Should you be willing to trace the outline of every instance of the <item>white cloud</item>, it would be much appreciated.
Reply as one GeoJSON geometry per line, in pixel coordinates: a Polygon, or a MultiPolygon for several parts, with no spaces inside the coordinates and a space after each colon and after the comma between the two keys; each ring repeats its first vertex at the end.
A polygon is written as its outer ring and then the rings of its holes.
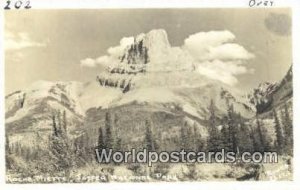
{"type": "Polygon", "coordinates": [[[80,66],[85,67],[90,67],[91,68],[96,67],[96,61],[95,60],[90,58],[86,58],[86,59],[80,61],[80,66]]]}
{"type": "Polygon", "coordinates": [[[112,57],[112,55],[110,56],[105,55],[97,58],[95,61],[98,66],[101,66],[105,68],[109,68],[114,66],[114,65],[119,63],[119,58],[118,60],[119,55],[118,57],[115,53],[112,57]]]}
{"type": "Polygon", "coordinates": [[[209,32],[201,32],[191,35],[187,38],[184,40],[184,44],[183,48],[187,50],[194,56],[199,57],[208,52],[210,47],[215,47],[220,45],[226,42],[234,39],[235,37],[231,32],[227,31],[211,31],[209,32]]]}
{"type": "Polygon", "coordinates": [[[97,61],[95,62],[101,65],[109,65],[110,60],[111,62],[111,57],[106,55],[104,56],[102,56],[98,58],[94,61],[97,61]]]}
{"type": "Polygon", "coordinates": [[[134,38],[132,37],[125,37],[120,40],[120,44],[118,46],[110,47],[107,51],[108,55],[104,55],[99,57],[95,59],[89,58],[84,59],[80,61],[80,66],[85,67],[94,68],[92,67],[100,66],[109,67],[109,65],[110,65],[117,62],[119,57],[120,56],[121,56],[125,49],[129,45],[134,43],[134,38]]]}
{"type": "Polygon", "coordinates": [[[209,60],[218,59],[223,59],[228,60],[232,59],[237,60],[246,60],[254,57],[254,55],[250,53],[243,47],[237,44],[229,43],[225,43],[227,44],[223,44],[216,47],[211,47],[209,50],[208,58],[209,60]]]}
{"type": "Polygon", "coordinates": [[[211,31],[209,32],[200,32],[189,36],[184,42],[183,49],[188,52],[194,58],[196,66],[196,71],[202,75],[213,79],[218,80],[229,85],[234,85],[238,83],[237,75],[240,75],[253,72],[253,69],[248,69],[245,65],[247,60],[251,59],[255,57],[252,53],[248,52],[244,47],[239,44],[233,42],[236,36],[229,31],[211,31]]]}
{"type": "Polygon", "coordinates": [[[228,60],[233,59],[249,59],[254,57],[254,55],[248,52],[245,48],[240,45],[235,43],[231,43],[235,38],[234,34],[228,31],[213,31],[209,32],[200,32],[189,36],[184,42],[183,48],[190,52],[192,56],[196,59],[203,61],[205,60],[224,59],[228,60]]]}
{"type": "Polygon", "coordinates": [[[35,47],[42,47],[46,46],[46,43],[42,43],[36,42],[30,39],[28,34],[26,33],[20,33],[14,34],[10,32],[6,31],[5,34],[5,40],[4,44],[5,50],[19,50],[24,48],[35,47]]]}
{"type": "Polygon", "coordinates": [[[239,62],[233,61],[228,61],[214,60],[212,61],[207,61],[199,63],[197,67],[197,72],[201,73],[200,74],[205,76],[222,82],[229,85],[234,85],[238,83],[238,81],[236,77],[238,75],[244,74],[248,72],[247,68],[239,62]]]}
{"type": "Polygon", "coordinates": [[[107,51],[111,56],[115,56],[116,57],[121,55],[126,47],[129,45],[134,43],[134,37],[125,37],[120,40],[120,44],[119,45],[114,47],[110,47],[107,51]]]}

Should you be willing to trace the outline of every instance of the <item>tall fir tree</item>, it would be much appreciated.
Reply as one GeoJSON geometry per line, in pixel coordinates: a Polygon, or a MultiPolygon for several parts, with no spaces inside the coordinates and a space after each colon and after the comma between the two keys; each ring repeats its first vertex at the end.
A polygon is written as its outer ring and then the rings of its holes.
{"type": "Polygon", "coordinates": [[[12,151],[11,150],[10,145],[9,138],[8,134],[5,134],[5,153],[7,154],[11,154],[12,151]]]}
{"type": "Polygon", "coordinates": [[[236,152],[237,150],[238,145],[237,140],[237,127],[234,115],[234,108],[232,104],[229,104],[229,100],[227,98],[227,108],[228,124],[227,122],[229,133],[229,138],[227,144],[228,144],[231,151],[236,152]]]}
{"type": "Polygon", "coordinates": [[[57,128],[60,133],[61,133],[62,129],[62,124],[61,113],[59,109],[57,112],[57,122],[58,120],[57,125],[58,127],[57,128]]]}
{"type": "Polygon", "coordinates": [[[107,148],[105,146],[105,144],[104,137],[102,128],[100,127],[99,126],[98,133],[98,148],[99,150],[107,148]]]}
{"type": "MultiPolygon", "coordinates": [[[[265,140],[262,128],[261,123],[259,119],[258,114],[256,114],[256,126],[258,134],[260,146],[256,148],[260,149],[258,150],[262,152],[265,150],[265,140]]],[[[256,151],[258,151],[257,149],[256,151]]]]}
{"type": "Polygon", "coordinates": [[[187,122],[183,122],[185,123],[181,126],[180,131],[180,149],[184,149],[186,150],[190,147],[188,147],[189,145],[188,140],[189,140],[188,136],[189,134],[188,130],[188,126],[187,122]]]}
{"type": "Polygon", "coordinates": [[[107,112],[105,116],[105,147],[108,148],[113,148],[114,141],[113,136],[113,123],[112,116],[110,112],[107,112]]]}
{"type": "Polygon", "coordinates": [[[222,138],[220,133],[218,129],[217,128],[215,110],[215,105],[213,100],[211,100],[209,108],[210,116],[208,122],[208,129],[209,137],[207,143],[207,147],[209,151],[218,151],[225,147],[222,145],[222,138]]]}
{"type": "Polygon", "coordinates": [[[187,136],[187,148],[186,148],[187,150],[192,151],[194,148],[195,144],[194,140],[195,141],[194,139],[195,137],[193,128],[188,125],[186,126],[187,136]]]}
{"type": "Polygon", "coordinates": [[[205,145],[202,139],[201,133],[199,133],[196,123],[194,123],[193,126],[193,150],[197,152],[198,151],[203,151],[205,147],[205,145]]]}
{"type": "Polygon", "coordinates": [[[71,169],[74,165],[74,161],[73,152],[71,149],[68,138],[66,138],[65,134],[62,132],[61,127],[60,114],[57,114],[57,120],[54,113],[52,117],[53,123],[52,125],[53,129],[53,133],[50,137],[50,142],[49,146],[51,154],[55,158],[56,162],[54,163],[54,167],[59,171],[64,171],[67,178],[69,178],[71,169]],[[57,122],[55,121],[58,121],[59,130],[57,127],[57,122]]]}
{"type": "Polygon", "coordinates": [[[248,127],[242,122],[238,130],[238,134],[237,136],[239,144],[239,148],[240,152],[252,152],[253,150],[253,143],[251,137],[251,133],[248,127]]]}
{"type": "Polygon", "coordinates": [[[147,151],[155,151],[155,147],[156,149],[155,145],[152,129],[152,123],[148,120],[146,120],[145,123],[146,129],[145,138],[145,142],[147,151]]]}
{"type": "Polygon", "coordinates": [[[56,121],[56,117],[54,112],[52,115],[52,122],[53,134],[56,136],[58,136],[58,131],[56,121]]]}
{"type": "Polygon", "coordinates": [[[215,109],[215,105],[213,100],[211,100],[209,109],[210,113],[209,122],[211,135],[213,135],[217,133],[216,130],[217,132],[216,123],[215,109]]]}
{"type": "Polygon", "coordinates": [[[286,151],[288,154],[292,154],[293,152],[293,126],[292,121],[289,114],[288,106],[286,103],[284,106],[284,111],[282,113],[282,121],[285,131],[285,141],[286,151]]]}
{"type": "Polygon", "coordinates": [[[120,135],[121,135],[120,133],[120,129],[119,125],[120,121],[119,122],[119,117],[116,113],[114,116],[114,124],[113,122],[114,128],[114,132],[113,134],[115,142],[114,145],[114,149],[117,150],[119,145],[116,144],[120,143],[118,141],[122,142],[119,140],[121,140],[120,135]]]}
{"type": "Polygon", "coordinates": [[[9,137],[6,132],[5,137],[5,159],[6,169],[11,169],[12,167],[11,160],[10,156],[12,152],[10,146],[9,137]]]}
{"type": "Polygon", "coordinates": [[[282,129],[280,125],[280,124],[277,113],[275,109],[273,109],[273,113],[274,121],[275,127],[274,125],[276,136],[276,141],[277,145],[276,147],[279,154],[282,154],[284,151],[284,139],[282,129]]]}
{"type": "Polygon", "coordinates": [[[210,104],[208,110],[210,115],[208,121],[208,132],[209,136],[207,140],[207,147],[209,151],[218,151],[219,149],[221,139],[219,135],[219,133],[217,129],[217,124],[215,112],[215,104],[213,100],[211,98],[210,104]]]}
{"type": "Polygon", "coordinates": [[[67,119],[66,112],[64,109],[63,114],[62,127],[65,133],[67,134],[67,119]]]}
{"type": "Polygon", "coordinates": [[[122,151],[122,140],[119,136],[118,138],[117,136],[114,150],[117,151],[122,151]]]}
{"type": "Polygon", "coordinates": [[[250,128],[250,140],[252,144],[253,149],[252,150],[251,152],[255,152],[260,151],[260,144],[259,144],[257,139],[255,138],[255,134],[256,134],[254,129],[251,127],[250,128]]]}
{"type": "MultiPolygon", "coordinates": [[[[220,145],[223,147],[219,147],[226,150],[224,151],[231,151],[232,146],[230,138],[230,135],[231,137],[230,133],[227,120],[226,118],[226,122],[222,122],[222,127],[220,131],[220,135],[221,141],[220,145]]],[[[224,120],[225,119],[221,120],[224,121],[224,120]]],[[[219,148],[218,151],[220,150],[219,148]]]]}

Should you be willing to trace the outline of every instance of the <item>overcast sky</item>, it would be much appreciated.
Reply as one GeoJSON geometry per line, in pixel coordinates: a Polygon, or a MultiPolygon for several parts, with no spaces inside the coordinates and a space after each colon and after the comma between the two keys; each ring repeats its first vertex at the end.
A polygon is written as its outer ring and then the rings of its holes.
{"type": "Polygon", "coordinates": [[[87,58],[96,58],[106,54],[108,48],[117,46],[122,38],[132,36],[158,28],[165,29],[168,35],[169,41],[172,46],[183,46],[193,35],[203,32],[207,33],[211,31],[228,31],[235,36],[233,42],[244,48],[248,52],[254,55],[251,59],[247,59],[244,65],[249,71],[235,76],[237,80],[235,87],[247,90],[265,81],[276,81],[282,78],[292,63],[291,44],[291,14],[289,9],[160,9],[149,9],[145,10],[43,10],[9,11],[5,12],[5,64],[6,94],[17,90],[24,89],[33,82],[37,80],[68,81],[94,81],[101,68],[97,67],[81,67],[80,62],[87,58]]]}

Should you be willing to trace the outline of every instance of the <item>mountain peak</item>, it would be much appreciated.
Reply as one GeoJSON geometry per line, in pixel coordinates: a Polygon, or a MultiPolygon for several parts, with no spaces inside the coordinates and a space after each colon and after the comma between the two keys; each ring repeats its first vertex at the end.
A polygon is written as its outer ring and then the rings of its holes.
{"type": "Polygon", "coordinates": [[[281,81],[275,83],[265,82],[259,84],[257,88],[254,88],[250,94],[248,96],[250,102],[256,106],[257,113],[262,113],[268,111],[274,107],[286,102],[287,101],[291,98],[293,93],[292,82],[293,73],[292,72],[292,66],[291,66],[284,77],[281,81]]]}
{"type": "Polygon", "coordinates": [[[135,37],[134,44],[142,44],[145,49],[147,49],[148,57],[149,55],[150,61],[154,62],[161,58],[163,56],[167,54],[168,54],[170,48],[171,48],[166,31],[162,29],[154,29],[145,34],[144,33],[140,34],[135,37]]]}
{"type": "Polygon", "coordinates": [[[169,45],[168,37],[167,32],[163,29],[154,29],[152,30],[145,34],[145,33],[138,34],[135,38],[135,43],[137,43],[141,41],[154,42],[161,43],[167,45],[169,45]]]}
{"type": "MultiPolygon", "coordinates": [[[[170,48],[170,45],[168,40],[168,36],[165,30],[161,29],[156,29],[148,32],[144,37],[145,46],[150,49],[155,48],[170,48]]],[[[139,36],[137,36],[137,39],[139,39],[139,36]]]]}
{"type": "Polygon", "coordinates": [[[120,88],[124,93],[130,90],[134,86],[133,79],[135,75],[144,73],[149,71],[150,64],[153,66],[150,68],[156,67],[155,63],[157,63],[165,60],[168,55],[169,57],[171,47],[169,43],[167,34],[165,30],[161,29],[152,30],[145,34],[144,33],[137,35],[134,39],[134,43],[130,45],[125,49],[124,54],[119,57],[119,62],[110,68],[107,73],[103,73],[96,77],[101,86],[106,86],[120,88]]]}

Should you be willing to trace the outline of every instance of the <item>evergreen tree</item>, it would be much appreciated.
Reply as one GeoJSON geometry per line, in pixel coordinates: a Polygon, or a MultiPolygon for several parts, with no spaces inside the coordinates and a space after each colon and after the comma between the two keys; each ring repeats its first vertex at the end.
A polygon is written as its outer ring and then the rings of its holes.
{"type": "Polygon", "coordinates": [[[194,151],[203,151],[205,147],[205,145],[202,139],[202,137],[200,133],[198,131],[196,123],[194,123],[193,128],[193,146],[194,151]]]}
{"type": "Polygon", "coordinates": [[[61,133],[62,129],[62,126],[61,113],[59,109],[57,112],[57,118],[58,124],[57,122],[58,127],[59,128],[57,128],[60,133],[61,133]]]}
{"type": "Polygon", "coordinates": [[[31,160],[31,153],[32,153],[30,148],[25,147],[24,149],[25,151],[25,160],[27,161],[31,160]]]}
{"type": "Polygon", "coordinates": [[[216,122],[215,109],[215,105],[213,101],[214,100],[211,100],[210,107],[209,106],[210,116],[209,120],[210,130],[212,134],[211,135],[217,134],[216,133],[217,129],[216,128],[216,122]]]}
{"type": "Polygon", "coordinates": [[[73,167],[74,163],[74,159],[72,154],[72,150],[70,148],[69,142],[62,130],[58,130],[56,121],[60,122],[59,121],[60,114],[57,115],[57,121],[54,114],[52,117],[53,122],[52,127],[53,125],[53,133],[51,137],[50,138],[50,142],[49,147],[50,145],[50,151],[55,161],[53,164],[57,171],[64,171],[67,178],[69,177],[71,168],[73,167]]]}
{"type": "Polygon", "coordinates": [[[195,144],[195,136],[193,128],[188,125],[186,126],[187,136],[187,141],[186,139],[187,145],[186,149],[190,151],[194,150],[195,144]]]}
{"type": "Polygon", "coordinates": [[[98,133],[99,133],[98,136],[98,148],[99,150],[107,148],[105,146],[105,144],[103,132],[101,127],[100,126],[98,133]]]}
{"type": "Polygon", "coordinates": [[[280,125],[280,124],[277,114],[276,110],[274,108],[273,113],[275,128],[276,136],[277,150],[279,154],[282,154],[284,149],[284,140],[281,126],[280,125]]]}
{"type": "Polygon", "coordinates": [[[15,151],[13,151],[17,154],[16,155],[20,156],[21,154],[21,146],[19,142],[17,142],[15,146],[15,151]]]}
{"type": "Polygon", "coordinates": [[[240,152],[246,152],[244,151],[251,152],[253,151],[253,143],[250,130],[249,129],[247,125],[246,127],[244,123],[241,123],[239,128],[238,130],[238,134],[237,136],[239,144],[239,148],[240,152]]]}
{"type": "Polygon", "coordinates": [[[216,122],[215,109],[215,105],[213,101],[212,99],[209,107],[210,115],[208,123],[209,127],[208,128],[209,136],[207,144],[209,152],[210,151],[218,151],[225,147],[223,146],[222,141],[222,140],[220,132],[217,129],[216,122]]]}
{"type": "Polygon", "coordinates": [[[254,152],[260,150],[260,147],[255,137],[255,133],[252,127],[250,127],[250,139],[252,143],[252,148],[253,146],[252,152],[254,152]]]}
{"type": "Polygon", "coordinates": [[[112,116],[110,112],[107,112],[105,118],[105,145],[106,148],[113,148],[113,142],[114,144],[112,132],[113,128],[112,120],[112,116]]]}
{"type": "Polygon", "coordinates": [[[282,132],[284,137],[287,135],[286,132],[285,117],[284,109],[280,109],[280,119],[282,127],[282,132]]]}
{"type": "Polygon", "coordinates": [[[62,126],[65,133],[67,134],[67,123],[66,112],[64,109],[63,114],[63,119],[62,126]]]}
{"type": "Polygon", "coordinates": [[[222,127],[220,133],[220,148],[217,150],[220,151],[221,149],[225,149],[225,151],[232,151],[232,145],[231,136],[228,124],[228,122],[224,123],[223,122],[222,127]]]}
{"type": "Polygon", "coordinates": [[[5,135],[5,154],[11,154],[10,144],[8,135],[6,133],[5,135]]]}
{"type": "Polygon", "coordinates": [[[247,127],[245,127],[242,117],[240,113],[238,113],[236,121],[237,123],[236,127],[237,127],[236,133],[237,131],[236,137],[238,144],[238,152],[241,151],[241,152],[248,151],[252,148],[249,148],[250,144],[251,144],[249,140],[249,131],[247,127]]]}
{"type": "Polygon", "coordinates": [[[11,161],[10,156],[12,152],[10,148],[9,138],[7,134],[5,134],[5,157],[6,169],[11,169],[11,161]]]}
{"type": "Polygon", "coordinates": [[[237,150],[237,137],[236,139],[237,133],[237,128],[234,116],[234,109],[232,103],[230,106],[229,101],[227,98],[227,108],[228,124],[227,122],[229,132],[228,145],[230,150],[236,152],[237,150]]]}
{"type": "Polygon", "coordinates": [[[284,105],[284,110],[281,115],[282,115],[282,121],[285,131],[285,141],[286,149],[288,154],[292,154],[293,142],[293,130],[292,121],[290,117],[287,104],[284,105]]]}
{"type": "Polygon", "coordinates": [[[91,146],[87,144],[87,135],[81,135],[81,136],[77,138],[74,142],[75,151],[74,151],[76,155],[76,159],[79,165],[85,165],[87,162],[91,161],[92,157],[95,156],[94,151],[92,152],[90,148],[87,148],[91,146]]]}
{"type": "Polygon", "coordinates": [[[122,151],[122,139],[119,137],[117,137],[114,150],[117,151],[122,151]]]}
{"type": "Polygon", "coordinates": [[[260,150],[262,153],[265,149],[265,143],[266,145],[262,129],[262,127],[257,114],[256,115],[256,124],[259,139],[260,145],[259,147],[261,147],[257,150],[260,150]]]}
{"type": "Polygon", "coordinates": [[[146,128],[145,141],[147,151],[155,151],[155,147],[156,149],[154,139],[153,137],[152,126],[151,122],[148,120],[146,120],[145,124],[146,128]]]}
{"type": "Polygon", "coordinates": [[[189,147],[188,139],[189,141],[188,134],[189,136],[188,131],[188,125],[186,121],[182,127],[181,125],[180,134],[180,149],[185,149],[186,151],[189,147]]]}
{"type": "Polygon", "coordinates": [[[116,113],[114,116],[114,135],[116,143],[115,141],[116,144],[118,140],[118,138],[120,137],[119,130],[120,132],[119,124],[120,120],[119,122],[119,117],[116,113]]]}
{"type": "Polygon", "coordinates": [[[56,136],[58,136],[58,131],[56,123],[56,119],[55,114],[52,114],[52,120],[53,134],[56,136]]]}

